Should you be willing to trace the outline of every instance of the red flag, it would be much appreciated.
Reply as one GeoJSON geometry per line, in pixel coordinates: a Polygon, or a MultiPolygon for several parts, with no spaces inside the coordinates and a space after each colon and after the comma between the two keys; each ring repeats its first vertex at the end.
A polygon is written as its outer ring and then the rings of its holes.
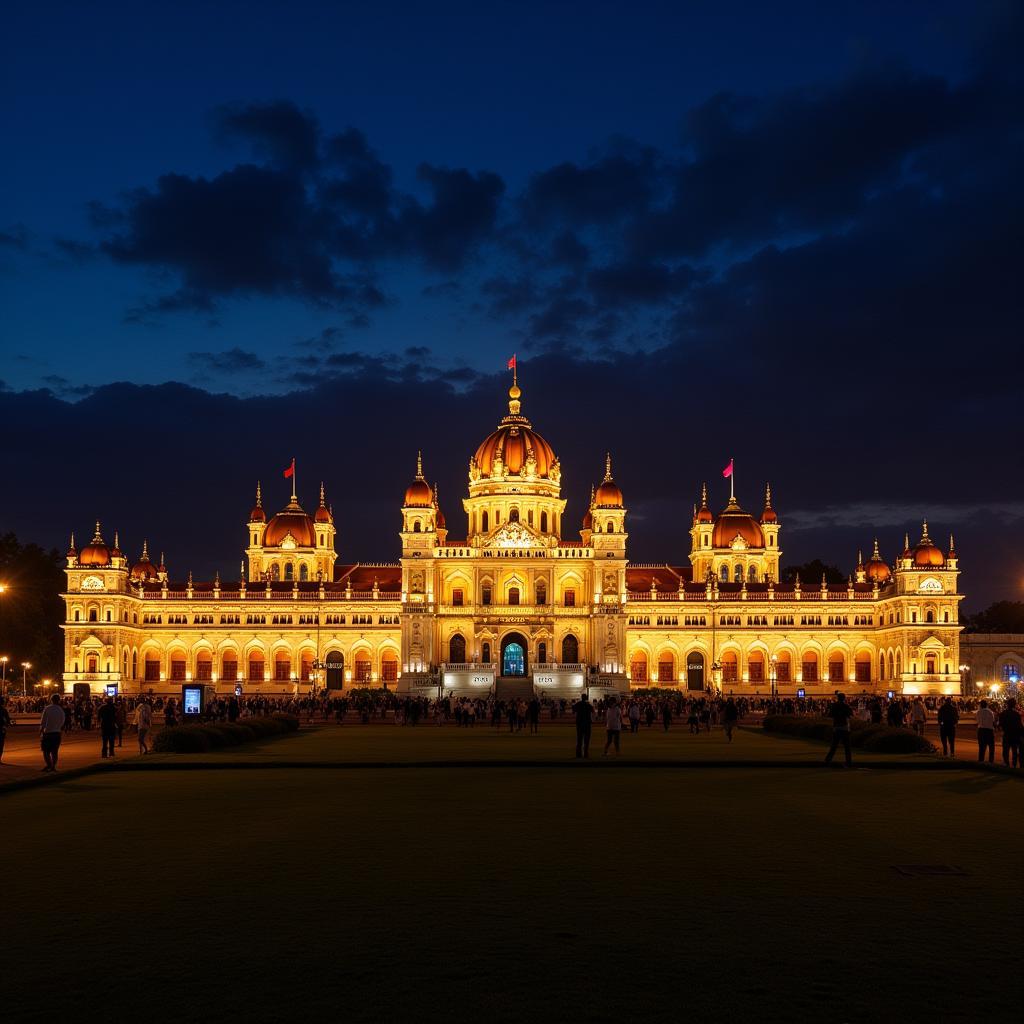
{"type": "Polygon", "coordinates": [[[290,466],[283,471],[283,476],[286,478],[290,478],[294,476],[295,470],[295,459],[293,456],[290,466]]]}
{"type": "Polygon", "coordinates": [[[732,458],[724,469],[722,474],[724,478],[729,478],[733,475],[734,461],[732,458]]]}
{"type": "Polygon", "coordinates": [[[507,365],[507,369],[515,371],[517,367],[516,355],[514,354],[508,361],[507,365]]]}

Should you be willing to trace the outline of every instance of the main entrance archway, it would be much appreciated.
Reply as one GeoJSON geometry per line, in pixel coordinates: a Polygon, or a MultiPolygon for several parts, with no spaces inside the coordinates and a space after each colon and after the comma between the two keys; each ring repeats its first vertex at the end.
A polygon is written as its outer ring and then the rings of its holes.
{"type": "Polygon", "coordinates": [[[705,689],[704,670],[705,672],[705,661],[702,653],[696,651],[688,654],[686,659],[687,665],[687,689],[693,691],[701,691],[705,689]]]}
{"type": "Polygon", "coordinates": [[[511,633],[502,640],[501,649],[501,675],[508,677],[523,677],[527,675],[527,641],[523,636],[517,633],[511,633]]]}
{"type": "Polygon", "coordinates": [[[332,650],[325,657],[326,679],[326,688],[330,690],[342,690],[344,686],[344,657],[340,651],[332,650]]]}

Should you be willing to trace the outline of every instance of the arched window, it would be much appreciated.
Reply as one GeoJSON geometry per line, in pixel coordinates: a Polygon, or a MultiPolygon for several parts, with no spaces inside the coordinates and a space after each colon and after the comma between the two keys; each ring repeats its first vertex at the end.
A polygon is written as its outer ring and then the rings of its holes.
{"type": "Polygon", "coordinates": [[[538,605],[542,605],[546,604],[547,594],[547,590],[546,581],[541,580],[536,583],[536,602],[538,605]]]}
{"type": "Polygon", "coordinates": [[[131,676],[133,679],[137,678],[138,672],[138,653],[133,651],[132,657],[132,661],[131,676]]]}
{"type": "Polygon", "coordinates": [[[489,519],[487,510],[481,513],[481,531],[486,533],[489,529],[489,519]]]}
{"type": "Polygon", "coordinates": [[[454,663],[466,663],[466,642],[464,637],[460,634],[456,633],[449,639],[449,662],[454,663]]]}
{"type": "Polygon", "coordinates": [[[829,660],[829,681],[832,683],[840,683],[844,682],[845,672],[845,661],[841,653],[831,653],[829,660]]]}
{"type": "Polygon", "coordinates": [[[935,620],[934,612],[931,608],[926,611],[926,623],[933,623],[935,620]]]}
{"type": "Polygon", "coordinates": [[[729,578],[729,567],[723,563],[720,570],[720,578],[722,582],[728,582],[729,578]]]}
{"type": "Polygon", "coordinates": [[[742,582],[744,574],[742,565],[737,564],[734,569],[734,581],[738,583],[742,582]]]}
{"type": "Polygon", "coordinates": [[[299,571],[299,577],[300,581],[308,581],[309,576],[309,572],[307,564],[301,564],[299,571]]]}
{"type": "Polygon", "coordinates": [[[722,683],[735,683],[738,678],[738,658],[735,651],[728,651],[723,653],[721,657],[722,679],[722,683]]]}
{"type": "Polygon", "coordinates": [[[259,683],[263,682],[265,673],[263,657],[261,653],[255,652],[250,654],[248,662],[248,680],[259,683]]]}
{"type": "Polygon", "coordinates": [[[422,532],[422,525],[420,521],[416,520],[413,525],[413,532],[418,533],[422,532]]]}
{"type": "Polygon", "coordinates": [[[294,568],[293,564],[289,562],[284,567],[284,578],[287,582],[293,580],[294,576],[294,568]]]}
{"type": "Polygon", "coordinates": [[[563,599],[565,607],[575,607],[576,603],[576,593],[574,589],[568,589],[564,591],[563,599]]]}
{"type": "Polygon", "coordinates": [[[633,683],[647,683],[647,659],[646,654],[642,651],[638,651],[633,654],[630,664],[630,676],[633,683]]]}
{"type": "Polygon", "coordinates": [[[90,673],[96,673],[98,670],[98,658],[94,655],[89,655],[87,658],[87,671],[90,673]]]}
{"type": "Polygon", "coordinates": [[[520,514],[518,508],[514,507],[510,510],[508,522],[513,523],[519,522],[520,514]]]}
{"type": "Polygon", "coordinates": [[[548,533],[548,514],[546,511],[542,511],[540,515],[540,529],[542,533],[548,533]]]}
{"type": "Polygon", "coordinates": [[[520,601],[520,591],[518,587],[510,587],[508,593],[508,605],[519,605],[520,601]]]}
{"type": "Polygon", "coordinates": [[[74,612],[74,621],[80,621],[81,615],[80,610],[76,608],[74,612]]]}
{"type": "Polygon", "coordinates": [[[481,648],[481,662],[484,664],[490,664],[491,660],[491,645],[489,641],[483,641],[481,648]]]}
{"type": "Polygon", "coordinates": [[[930,654],[926,656],[926,673],[930,675],[937,673],[937,664],[935,655],[930,654]]]}
{"type": "Polygon", "coordinates": [[[280,568],[278,564],[274,564],[271,569],[271,579],[277,582],[280,578],[280,568]]]}
{"type": "Polygon", "coordinates": [[[563,638],[562,645],[561,659],[563,664],[574,664],[579,662],[579,646],[577,638],[574,635],[570,634],[563,638]]]}
{"type": "Polygon", "coordinates": [[[538,643],[537,650],[537,659],[540,664],[547,664],[547,653],[546,642],[542,641],[538,643]]]}
{"type": "Polygon", "coordinates": [[[757,582],[757,570],[755,565],[751,565],[748,570],[748,582],[757,582]]]}
{"type": "Polygon", "coordinates": [[[606,529],[606,533],[615,533],[615,528],[614,524],[612,521],[608,521],[606,529]]]}
{"type": "Polygon", "coordinates": [[[232,652],[225,655],[222,662],[222,680],[226,682],[234,682],[238,677],[238,664],[236,655],[232,652]]]}
{"type": "Polygon", "coordinates": [[[659,656],[658,667],[658,683],[673,685],[676,682],[675,673],[675,660],[672,652],[664,652],[659,656]]]}
{"type": "Polygon", "coordinates": [[[89,609],[89,622],[97,622],[97,609],[89,609]]]}
{"type": "Polygon", "coordinates": [[[805,683],[816,683],[818,680],[818,661],[817,654],[812,651],[804,652],[802,664],[802,681],[805,683]]]}

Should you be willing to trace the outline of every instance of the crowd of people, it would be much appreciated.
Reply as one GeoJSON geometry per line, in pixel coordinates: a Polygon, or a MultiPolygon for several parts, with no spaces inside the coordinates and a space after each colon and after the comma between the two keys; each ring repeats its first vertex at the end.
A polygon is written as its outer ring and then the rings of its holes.
{"type": "MultiPolygon", "coordinates": [[[[860,695],[849,700],[838,692],[833,699],[780,697],[774,698],[677,693],[604,696],[592,702],[586,695],[575,701],[544,696],[503,700],[490,695],[473,698],[441,694],[434,698],[400,694],[385,689],[355,691],[347,695],[293,696],[212,696],[196,719],[233,722],[249,716],[288,713],[312,723],[388,722],[413,728],[423,722],[467,728],[483,725],[511,732],[539,733],[542,722],[575,721],[578,756],[588,757],[592,722],[603,719],[606,732],[605,754],[620,752],[620,732],[658,727],[667,732],[678,721],[696,736],[721,727],[729,743],[740,720],[755,721],[767,715],[793,715],[832,719],[833,741],[826,759],[829,763],[842,745],[847,765],[851,764],[850,735],[853,721],[911,729],[923,736],[928,721],[936,720],[944,756],[954,757],[960,720],[972,715],[977,728],[978,760],[994,763],[996,734],[1001,735],[1003,763],[1013,767],[1022,766],[1022,719],[1014,698],[1008,697],[1001,704],[981,698],[860,695]]],[[[76,730],[100,732],[102,758],[113,757],[123,745],[125,730],[131,725],[141,754],[149,753],[149,738],[155,725],[174,728],[183,721],[180,701],[174,697],[140,695],[93,698],[54,694],[49,699],[27,698],[0,701],[0,757],[2,761],[4,737],[15,716],[29,716],[39,722],[46,771],[55,771],[61,737],[76,730]]]]}

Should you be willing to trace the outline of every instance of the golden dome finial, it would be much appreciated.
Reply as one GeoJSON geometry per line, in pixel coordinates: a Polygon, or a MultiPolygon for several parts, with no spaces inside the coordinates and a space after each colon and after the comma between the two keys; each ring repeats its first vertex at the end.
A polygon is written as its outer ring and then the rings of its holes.
{"type": "Polygon", "coordinates": [[[95,531],[94,537],[92,541],[93,544],[102,544],[103,541],[101,533],[101,525],[99,520],[96,520],[95,531]]]}
{"type": "Polygon", "coordinates": [[[930,538],[928,532],[928,528],[927,519],[925,518],[922,525],[922,539],[921,543],[930,543],[930,538]]]}
{"type": "Polygon", "coordinates": [[[707,486],[706,482],[703,482],[701,490],[701,508],[705,510],[708,506],[708,501],[707,486]]]}
{"type": "Polygon", "coordinates": [[[149,561],[148,548],[148,540],[144,539],[141,557],[141,561],[149,561]]]}
{"type": "Polygon", "coordinates": [[[770,483],[766,483],[765,496],[765,508],[771,508],[771,492],[770,483]]]}
{"type": "Polygon", "coordinates": [[[514,383],[509,389],[509,413],[513,416],[519,416],[521,408],[520,398],[522,393],[518,385],[514,383]]]}
{"type": "Polygon", "coordinates": [[[604,481],[607,482],[612,480],[612,476],[611,457],[610,452],[606,452],[606,468],[604,481]]]}
{"type": "Polygon", "coordinates": [[[949,550],[949,556],[954,558],[955,554],[955,549],[954,536],[952,532],[950,533],[949,550]]]}
{"type": "Polygon", "coordinates": [[[325,482],[321,481],[320,486],[320,506],[321,508],[325,507],[325,490],[324,483],[325,482]]]}
{"type": "Polygon", "coordinates": [[[70,550],[76,550],[75,535],[72,530],[70,537],[70,550]]]}
{"type": "Polygon", "coordinates": [[[875,536],[873,546],[872,561],[881,561],[878,539],[875,536]]]}
{"type": "Polygon", "coordinates": [[[258,479],[256,491],[256,507],[262,507],[261,483],[258,479]]]}
{"type": "Polygon", "coordinates": [[[417,458],[416,479],[423,479],[423,471],[422,452],[418,450],[417,454],[417,458]]]}

